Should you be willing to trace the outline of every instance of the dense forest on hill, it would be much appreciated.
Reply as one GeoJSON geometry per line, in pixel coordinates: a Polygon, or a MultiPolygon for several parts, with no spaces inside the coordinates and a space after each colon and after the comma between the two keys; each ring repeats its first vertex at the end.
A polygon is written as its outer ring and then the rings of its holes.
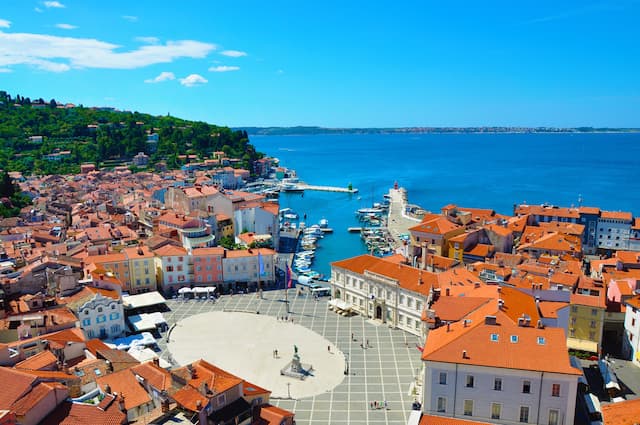
{"type": "Polygon", "coordinates": [[[62,174],[79,172],[81,162],[90,162],[102,166],[126,163],[140,151],[150,156],[150,165],[164,160],[169,168],[180,167],[179,155],[197,155],[199,160],[211,157],[213,152],[222,151],[230,158],[238,158],[242,167],[251,170],[251,163],[262,156],[249,141],[247,132],[200,122],[189,121],[169,116],[154,116],[138,112],[118,111],[111,108],[94,108],[61,104],[55,100],[31,99],[18,95],[14,97],[4,91],[0,91],[0,169],[40,174],[62,174]],[[45,158],[47,154],[71,151],[53,160],[45,158]],[[158,134],[158,143],[147,143],[148,134],[158,134]]]}

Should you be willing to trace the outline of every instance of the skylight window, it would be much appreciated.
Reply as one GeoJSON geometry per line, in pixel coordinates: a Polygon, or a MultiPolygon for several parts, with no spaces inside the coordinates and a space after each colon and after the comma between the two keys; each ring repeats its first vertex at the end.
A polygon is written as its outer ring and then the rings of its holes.
{"type": "Polygon", "coordinates": [[[517,343],[518,341],[518,336],[516,335],[511,335],[510,339],[511,343],[517,343]]]}
{"type": "Polygon", "coordinates": [[[537,337],[537,343],[540,345],[544,345],[545,343],[545,338],[543,337],[537,337]]]}
{"type": "Polygon", "coordinates": [[[498,342],[499,338],[499,335],[494,333],[493,332],[490,336],[490,340],[493,342],[498,342]]]}

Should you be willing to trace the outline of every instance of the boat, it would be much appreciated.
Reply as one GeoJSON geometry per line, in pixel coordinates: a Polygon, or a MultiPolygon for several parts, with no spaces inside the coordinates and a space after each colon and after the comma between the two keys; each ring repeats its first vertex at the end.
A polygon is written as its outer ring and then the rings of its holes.
{"type": "Polygon", "coordinates": [[[357,210],[357,214],[382,214],[384,211],[380,208],[361,208],[357,210]]]}
{"type": "Polygon", "coordinates": [[[329,223],[327,219],[323,218],[319,221],[319,227],[322,228],[327,228],[329,223]]]}
{"type": "Polygon", "coordinates": [[[282,216],[286,219],[293,220],[297,220],[299,217],[297,213],[291,212],[287,212],[289,213],[286,213],[282,216]]]}
{"type": "Polygon", "coordinates": [[[280,186],[280,190],[284,192],[303,193],[304,189],[298,186],[297,184],[293,183],[282,183],[280,186]]]}

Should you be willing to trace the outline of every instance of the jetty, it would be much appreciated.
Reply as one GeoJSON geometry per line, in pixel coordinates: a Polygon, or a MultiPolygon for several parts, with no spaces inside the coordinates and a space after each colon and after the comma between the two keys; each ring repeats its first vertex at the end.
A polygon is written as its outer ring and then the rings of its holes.
{"type": "Polygon", "coordinates": [[[403,246],[404,242],[399,236],[408,232],[408,229],[421,222],[421,218],[413,217],[406,212],[407,205],[408,205],[406,189],[394,187],[395,188],[390,189],[388,198],[390,201],[387,223],[387,227],[390,235],[394,241],[394,247],[397,248],[403,246]]]}
{"type": "Polygon", "coordinates": [[[304,183],[296,183],[296,188],[304,190],[323,191],[329,192],[352,193],[358,193],[359,190],[356,188],[339,187],[331,186],[327,186],[311,185],[304,183]]]}

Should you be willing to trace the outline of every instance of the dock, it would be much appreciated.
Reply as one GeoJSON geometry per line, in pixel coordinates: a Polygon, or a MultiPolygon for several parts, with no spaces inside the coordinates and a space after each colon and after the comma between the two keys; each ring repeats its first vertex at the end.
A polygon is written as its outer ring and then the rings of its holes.
{"type": "Polygon", "coordinates": [[[362,228],[363,227],[348,227],[348,232],[354,233],[357,232],[361,232],[362,228]]]}
{"type": "Polygon", "coordinates": [[[329,227],[321,228],[323,227],[319,228],[323,233],[333,233],[333,228],[327,228],[329,227]]]}
{"type": "Polygon", "coordinates": [[[310,185],[303,183],[299,183],[295,186],[299,189],[307,190],[322,191],[330,192],[351,193],[358,193],[359,190],[356,188],[351,188],[351,189],[343,187],[327,186],[310,185]]]}

